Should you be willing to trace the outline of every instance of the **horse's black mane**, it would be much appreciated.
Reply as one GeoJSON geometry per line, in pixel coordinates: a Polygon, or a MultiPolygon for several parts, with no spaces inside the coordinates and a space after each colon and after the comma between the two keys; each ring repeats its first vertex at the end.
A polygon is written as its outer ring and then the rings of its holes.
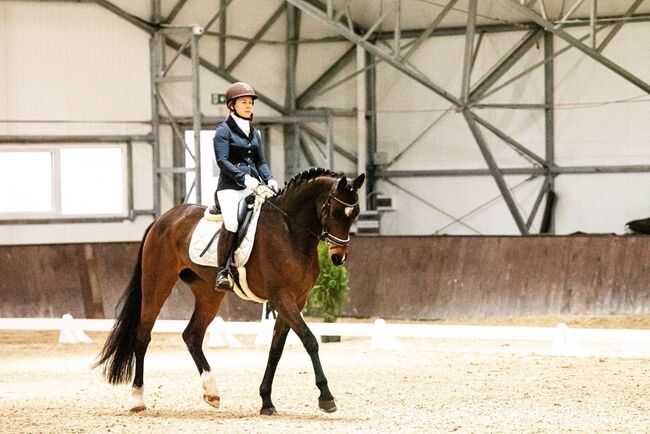
{"type": "Polygon", "coordinates": [[[341,174],[332,171],[328,169],[322,168],[313,167],[298,173],[292,177],[278,193],[275,197],[277,199],[281,199],[285,193],[292,191],[298,186],[306,182],[314,179],[321,176],[328,176],[334,178],[338,178],[342,176],[341,174]]]}

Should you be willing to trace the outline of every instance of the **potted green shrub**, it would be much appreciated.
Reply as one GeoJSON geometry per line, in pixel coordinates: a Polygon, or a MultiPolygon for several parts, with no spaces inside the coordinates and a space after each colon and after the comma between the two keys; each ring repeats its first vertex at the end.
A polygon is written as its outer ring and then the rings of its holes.
{"type": "MultiPolygon", "coordinates": [[[[307,315],[322,317],[324,322],[335,322],[340,315],[342,306],[346,299],[349,289],[349,285],[348,272],[344,266],[335,266],[331,261],[327,244],[323,242],[318,245],[318,250],[320,269],[320,275],[311,292],[305,311],[307,315]]],[[[340,341],[340,336],[321,336],[321,342],[336,342],[340,341]]]]}

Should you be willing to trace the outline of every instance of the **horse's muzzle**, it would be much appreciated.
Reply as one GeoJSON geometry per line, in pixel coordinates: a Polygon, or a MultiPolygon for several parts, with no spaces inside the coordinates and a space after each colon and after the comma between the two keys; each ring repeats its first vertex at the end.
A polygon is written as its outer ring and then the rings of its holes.
{"type": "Polygon", "coordinates": [[[329,253],[330,251],[330,258],[333,264],[337,266],[344,264],[347,258],[347,250],[345,247],[337,246],[330,246],[329,253]]]}

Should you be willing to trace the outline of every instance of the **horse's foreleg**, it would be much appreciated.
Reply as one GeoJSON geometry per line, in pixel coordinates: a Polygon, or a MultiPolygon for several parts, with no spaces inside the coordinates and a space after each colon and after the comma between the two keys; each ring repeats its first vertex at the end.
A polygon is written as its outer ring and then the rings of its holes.
{"type": "Polygon", "coordinates": [[[329,390],[328,383],[322,368],[319,356],[319,344],[314,334],[310,331],[301,315],[298,308],[294,302],[282,302],[278,308],[279,316],[283,316],[285,320],[300,339],[311,359],[315,374],[316,385],[320,391],[319,402],[320,409],[326,412],[333,412],[337,410],[334,398],[329,390]]]}
{"type": "Polygon", "coordinates": [[[213,291],[211,283],[204,294],[210,294],[204,297],[197,297],[193,314],[187,326],[182,335],[189,351],[196,365],[202,380],[203,396],[204,401],[215,408],[219,408],[220,404],[220,394],[217,386],[215,377],[205,356],[202,346],[206,330],[209,325],[215,317],[225,293],[217,293],[213,291]]]}
{"type": "Polygon", "coordinates": [[[259,392],[263,402],[260,414],[268,416],[278,414],[271,400],[272,384],[277,366],[282,354],[289,330],[289,325],[283,319],[281,314],[276,320],[274,328],[272,341],[271,343],[267,365],[263,379],[259,389],[259,392]]]}

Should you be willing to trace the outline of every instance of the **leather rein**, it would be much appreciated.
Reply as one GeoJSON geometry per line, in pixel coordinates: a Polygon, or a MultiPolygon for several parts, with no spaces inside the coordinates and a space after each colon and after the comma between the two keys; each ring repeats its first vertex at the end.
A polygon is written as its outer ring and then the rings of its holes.
{"type": "Polygon", "coordinates": [[[327,226],[327,215],[331,207],[332,199],[348,207],[353,207],[358,204],[358,200],[353,204],[349,204],[334,196],[332,191],[330,192],[322,207],[319,219],[322,226],[322,230],[320,234],[314,232],[303,224],[299,222],[270,201],[265,201],[279,212],[293,221],[296,225],[301,227],[322,241],[326,241],[337,246],[343,247],[347,247],[350,241],[350,237],[349,233],[346,239],[339,238],[331,234],[327,226]]]}

